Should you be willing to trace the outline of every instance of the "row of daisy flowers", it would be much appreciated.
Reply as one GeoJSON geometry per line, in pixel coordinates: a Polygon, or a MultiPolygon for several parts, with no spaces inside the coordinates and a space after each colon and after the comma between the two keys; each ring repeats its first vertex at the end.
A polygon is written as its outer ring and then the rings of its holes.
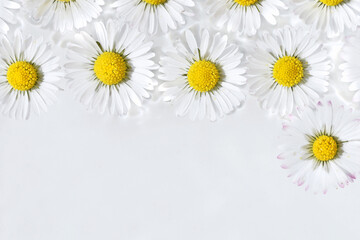
{"type": "MultiPolygon", "coordinates": [[[[156,54],[152,51],[153,43],[147,40],[145,35],[118,21],[109,20],[105,22],[95,22],[91,32],[82,31],[74,36],[74,40],[68,44],[67,62],[64,66],[70,79],[69,86],[83,104],[102,113],[108,112],[113,115],[126,115],[133,104],[140,106],[144,99],[150,98],[150,93],[157,84],[155,73],[159,69],[158,79],[162,80],[158,90],[162,92],[164,100],[172,102],[179,116],[189,115],[192,120],[207,118],[213,121],[231,112],[244,103],[245,95],[242,87],[249,80],[250,93],[257,96],[263,108],[267,109],[282,116],[293,113],[298,107],[312,106],[328,89],[329,74],[331,67],[327,51],[323,49],[316,33],[304,28],[286,27],[262,34],[256,43],[256,52],[249,56],[247,67],[242,63],[243,55],[238,46],[230,42],[227,35],[219,33],[213,34],[207,30],[196,26],[185,30],[178,38],[173,49],[160,58],[159,65],[153,61],[156,54]]],[[[55,100],[55,92],[59,89],[55,83],[65,76],[59,69],[59,58],[54,56],[47,43],[43,43],[43,39],[24,38],[20,32],[16,31],[13,37],[5,36],[1,38],[0,57],[2,112],[18,118],[28,118],[33,108],[37,113],[55,100]]]]}
{"type": "MultiPolygon", "coordinates": [[[[117,15],[122,17],[125,21],[129,22],[143,32],[153,34],[159,31],[166,33],[170,29],[175,29],[180,25],[185,24],[185,17],[192,16],[196,1],[190,0],[115,0],[106,2],[102,0],[3,0],[0,3],[0,31],[5,32],[9,29],[6,23],[14,23],[15,19],[9,10],[21,8],[17,1],[23,2],[25,8],[29,10],[34,20],[40,22],[42,26],[53,25],[54,29],[62,31],[82,28],[99,16],[107,3],[112,9],[116,9],[117,15]]],[[[289,10],[288,6],[292,6],[295,12],[303,21],[319,30],[325,31],[329,37],[337,36],[347,28],[355,31],[360,22],[358,17],[360,13],[360,2],[355,0],[244,0],[204,0],[207,13],[218,27],[224,27],[229,31],[235,31],[250,36],[255,34],[265,22],[275,25],[281,10],[289,10]]]]}
{"type": "MultiPolygon", "coordinates": [[[[165,53],[156,64],[152,41],[148,41],[145,33],[166,32],[184,23],[184,15],[192,15],[190,10],[194,5],[193,0],[120,0],[110,4],[124,16],[128,23],[113,20],[95,22],[88,32],[82,31],[74,35],[74,39],[68,46],[66,69],[70,88],[83,104],[102,113],[124,116],[134,104],[140,106],[157,85],[157,78],[161,80],[158,90],[162,91],[164,100],[172,102],[176,107],[177,116],[187,115],[192,119],[208,118],[213,121],[231,112],[244,103],[245,95],[242,86],[249,82],[251,94],[256,95],[263,108],[290,119],[282,126],[285,132],[283,150],[277,157],[283,162],[282,167],[289,170],[289,175],[295,183],[313,191],[326,193],[330,186],[343,187],[354,180],[360,169],[359,150],[360,144],[359,119],[357,115],[332,101],[318,101],[329,88],[329,75],[331,67],[327,52],[319,40],[320,31],[308,28],[293,28],[289,26],[260,34],[256,44],[256,51],[247,57],[247,67],[243,63],[243,55],[238,45],[231,42],[226,34],[215,33],[197,26],[185,30],[178,37],[172,50],[165,53]]],[[[59,58],[54,56],[49,44],[40,39],[23,36],[20,31],[0,37],[0,100],[2,112],[16,118],[28,118],[32,112],[46,111],[48,105],[54,102],[59,88],[57,83],[66,76],[60,69],[59,58]]],[[[274,25],[279,14],[278,8],[287,8],[283,2],[276,0],[269,1],[243,0],[210,1],[208,12],[213,13],[217,24],[227,26],[227,30],[249,35],[255,34],[260,27],[262,18],[274,25]]],[[[65,0],[43,1],[27,0],[25,6],[35,6],[33,15],[44,27],[53,23],[56,30],[80,29],[99,16],[104,4],[104,0],[65,0]]],[[[358,20],[359,1],[323,0],[319,1],[298,1],[298,12],[318,28],[326,31],[329,37],[344,31],[344,27],[356,28],[358,20]],[[337,17],[330,21],[330,14],[337,17]]],[[[344,81],[351,82],[350,89],[355,91],[354,100],[360,101],[359,67],[356,60],[360,52],[357,42],[360,38],[356,35],[344,49],[344,62],[341,67],[344,81]]],[[[0,4],[0,28],[4,34],[9,30],[8,22],[12,22],[10,9],[16,9],[21,6],[14,1],[4,0],[0,4]]]]}
{"type": "MultiPolygon", "coordinates": [[[[308,24],[325,31],[329,37],[337,36],[347,28],[354,31],[360,23],[358,17],[360,10],[360,4],[358,0],[265,0],[203,0],[207,6],[207,12],[213,19],[214,23],[220,27],[226,26],[228,31],[235,31],[247,35],[254,35],[260,28],[264,21],[269,23],[275,25],[281,10],[288,10],[288,5],[294,7],[294,12],[308,24]]],[[[191,9],[195,7],[195,2],[192,0],[115,0],[109,2],[110,7],[117,10],[117,14],[129,22],[136,26],[143,32],[153,34],[161,30],[161,32],[166,32],[170,29],[176,29],[177,26],[185,24],[185,17],[194,15],[191,9]]],[[[62,31],[82,28],[89,22],[98,17],[104,8],[105,0],[22,0],[26,9],[30,9],[33,18],[38,20],[44,26],[52,24],[56,30],[62,31]]],[[[8,22],[13,23],[15,19],[5,10],[16,8],[15,0],[2,0],[0,4],[0,29],[5,30],[8,28],[1,22],[8,22]]]]}

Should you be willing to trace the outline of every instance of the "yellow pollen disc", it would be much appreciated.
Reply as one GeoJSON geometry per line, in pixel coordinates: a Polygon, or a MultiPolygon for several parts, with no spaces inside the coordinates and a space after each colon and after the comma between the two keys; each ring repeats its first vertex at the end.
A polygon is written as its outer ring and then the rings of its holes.
{"type": "Polygon", "coordinates": [[[9,83],[14,89],[22,91],[26,91],[32,89],[36,84],[38,80],[38,75],[36,67],[30,63],[23,61],[19,61],[10,65],[7,71],[7,79],[9,83]]]}
{"type": "Polygon", "coordinates": [[[258,2],[260,0],[234,0],[234,2],[235,2],[242,6],[250,6],[258,2]]]}
{"type": "Polygon", "coordinates": [[[278,59],[273,68],[273,77],[276,81],[276,82],[282,86],[287,87],[292,87],[300,83],[304,76],[304,70],[302,62],[298,59],[299,58],[289,56],[285,56],[279,59],[278,59]]]}
{"type": "Polygon", "coordinates": [[[124,58],[119,53],[109,52],[103,52],[96,60],[94,66],[94,71],[98,79],[102,82],[107,85],[114,85],[119,83],[125,79],[127,72],[128,67],[126,62],[124,58]]]}
{"type": "Polygon", "coordinates": [[[72,0],[58,0],[56,1],[65,2],[70,2],[72,0]]]}
{"type": "Polygon", "coordinates": [[[328,161],[334,159],[338,151],[338,148],[337,143],[333,137],[324,135],[320,135],[322,136],[317,137],[313,144],[312,151],[317,160],[322,161],[328,161]]]}
{"type": "Polygon", "coordinates": [[[219,71],[214,63],[211,62],[206,60],[201,60],[192,64],[187,74],[188,82],[191,87],[195,90],[201,92],[207,92],[212,90],[216,85],[220,79],[220,75],[219,71]]]}
{"type": "Polygon", "coordinates": [[[345,1],[343,0],[321,0],[319,1],[328,6],[336,6],[342,3],[343,2],[345,1]]]}
{"type": "Polygon", "coordinates": [[[158,5],[166,3],[168,0],[142,0],[143,2],[153,5],[158,5]]]}

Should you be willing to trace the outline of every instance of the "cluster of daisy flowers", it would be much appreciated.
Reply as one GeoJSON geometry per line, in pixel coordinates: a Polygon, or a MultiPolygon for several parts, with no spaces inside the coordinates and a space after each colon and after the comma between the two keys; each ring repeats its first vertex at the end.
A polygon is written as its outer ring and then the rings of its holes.
{"type": "MultiPolygon", "coordinates": [[[[188,116],[192,119],[207,119],[214,121],[234,111],[245,102],[246,92],[243,85],[248,85],[250,94],[256,97],[263,108],[282,117],[284,130],[282,152],[278,157],[295,183],[313,191],[326,193],[330,187],[343,187],[355,179],[360,170],[360,119],[356,112],[351,111],[331,100],[320,100],[329,89],[332,66],[328,51],[319,40],[324,36],[330,39],[350,30],[355,31],[360,23],[360,0],[294,0],[290,1],[272,0],[204,0],[207,6],[204,10],[218,32],[211,28],[204,28],[197,25],[183,29],[176,37],[171,48],[157,58],[150,38],[156,35],[165,37],[168,32],[175,30],[186,23],[187,18],[195,18],[195,0],[114,0],[110,4],[103,0],[1,0],[0,8],[0,109],[3,114],[16,118],[27,119],[33,113],[39,113],[55,102],[60,80],[68,78],[68,86],[78,100],[89,108],[99,112],[119,116],[126,116],[132,107],[141,106],[155,89],[162,92],[163,100],[172,103],[178,116],[188,116]],[[63,67],[51,50],[51,44],[42,39],[24,36],[20,30],[9,33],[10,27],[14,27],[17,22],[16,14],[22,8],[26,9],[26,15],[40,27],[62,32],[72,32],[74,37],[67,45],[67,62],[63,67]],[[286,26],[269,32],[260,30],[263,24],[276,25],[281,12],[289,10],[289,5],[304,23],[302,27],[286,26]],[[247,37],[257,35],[252,52],[245,58],[240,46],[229,38],[232,32],[247,37]],[[115,18],[107,21],[97,21],[107,5],[115,18]]],[[[360,49],[357,43],[360,39],[360,34],[352,34],[342,51],[342,80],[349,83],[349,89],[354,92],[353,102],[360,102],[360,49]]]]}

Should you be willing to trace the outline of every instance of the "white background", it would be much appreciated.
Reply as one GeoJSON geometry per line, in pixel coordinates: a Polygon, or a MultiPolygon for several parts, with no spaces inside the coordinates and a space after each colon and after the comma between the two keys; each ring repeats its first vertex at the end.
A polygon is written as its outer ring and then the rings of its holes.
{"type": "MultiPolygon", "coordinates": [[[[360,213],[360,186],[357,181],[343,189],[332,189],[325,195],[315,195],[291,183],[276,157],[278,153],[278,137],[281,133],[281,120],[261,109],[254,97],[249,96],[244,106],[232,114],[214,123],[205,120],[193,122],[185,118],[176,118],[172,105],[162,102],[158,96],[145,104],[141,111],[136,111],[124,119],[101,115],[87,110],[76,100],[63,83],[64,91],[60,92],[58,103],[50,107],[49,112],[25,121],[9,119],[5,116],[0,116],[0,240],[7,240],[224,240],[254,239],[281,240],[314,240],[321,239],[334,240],[346,238],[360,239],[358,220],[360,213]]],[[[25,22],[25,33],[40,35],[47,32],[25,22]]],[[[158,46],[169,43],[167,36],[156,42],[158,46]]],[[[196,19],[205,18],[205,14],[196,13],[196,19]]],[[[333,79],[338,75],[335,61],[333,79]]],[[[280,22],[287,22],[286,11],[280,22]]],[[[58,33],[51,38],[57,39],[63,35],[58,33]]],[[[161,54],[159,48],[155,47],[156,53],[161,54]]],[[[189,25],[195,23],[189,19],[189,25]]],[[[72,35],[65,34],[64,39],[72,35]]],[[[55,50],[61,57],[60,50],[55,50]]]]}

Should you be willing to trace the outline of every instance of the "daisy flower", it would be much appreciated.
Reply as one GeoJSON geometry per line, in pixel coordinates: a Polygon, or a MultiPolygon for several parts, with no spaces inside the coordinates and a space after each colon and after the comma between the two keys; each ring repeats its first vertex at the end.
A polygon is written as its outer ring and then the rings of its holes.
{"type": "Polygon", "coordinates": [[[17,23],[16,22],[16,18],[13,12],[11,12],[15,9],[19,9],[20,8],[20,4],[14,1],[8,0],[1,0],[0,3],[0,33],[6,34],[8,32],[9,28],[8,23],[13,24],[17,23]]]}
{"type": "Polygon", "coordinates": [[[318,29],[325,30],[327,33],[328,37],[333,37],[337,36],[344,31],[345,28],[349,28],[353,31],[355,31],[360,22],[359,16],[360,12],[360,1],[358,0],[293,0],[296,3],[295,12],[297,14],[308,24],[314,26],[318,29]]]}
{"type": "Polygon", "coordinates": [[[94,37],[83,31],[75,35],[75,40],[74,44],[69,45],[70,49],[68,56],[71,62],[65,65],[69,71],[68,75],[71,80],[69,85],[79,100],[91,109],[96,109],[101,113],[108,112],[113,115],[126,115],[133,103],[140,106],[145,98],[150,98],[149,90],[153,90],[156,83],[153,79],[154,75],[153,70],[157,68],[152,59],[155,55],[151,50],[153,43],[144,41],[145,35],[133,30],[127,25],[120,25],[110,20],[105,24],[101,22],[94,23],[95,31],[94,37]]]}
{"type": "Polygon", "coordinates": [[[195,5],[193,0],[117,0],[111,5],[113,8],[117,8],[119,15],[131,23],[131,25],[139,28],[141,32],[147,32],[151,34],[155,34],[159,27],[165,34],[169,29],[176,29],[178,25],[182,25],[185,24],[184,16],[191,16],[192,14],[188,7],[194,7],[195,5]]]}
{"type": "Polygon", "coordinates": [[[250,92],[257,96],[263,108],[267,109],[274,113],[278,113],[284,115],[291,113],[296,106],[302,107],[316,102],[320,95],[328,90],[328,75],[331,68],[327,55],[327,51],[323,50],[321,44],[318,40],[318,36],[307,29],[286,27],[275,31],[271,34],[265,32],[257,43],[257,48],[252,57],[249,57],[249,76],[250,92]]]}
{"type": "Polygon", "coordinates": [[[304,185],[306,190],[309,189],[317,194],[319,192],[326,193],[330,187],[341,188],[353,181],[360,168],[360,123],[359,118],[350,111],[341,106],[334,105],[331,101],[323,102],[319,101],[314,109],[307,108],[302,112],[301,117],[289,123],[283,125],[284,134],[283,138],[284,144],[280,147],[283,151],[278,157],[282,162],[282,168],[286,169],[290,172],[289,176],[296,185],[304,185]]]}
{"type": "Polygon", "coordinates": [[[209,7],[207,12],[214,17],[215,17],[217,26],[222,28],[225,25],[228,31],[238,31],[242,34],[250,35],[254,35],[261,25],[261,23],[264,19],[269,23],[273,25],[277,24],[276,18],[279,14],[279,9],[287,9],[286,5],[284,4],[282,0],[208,0],[209,7]]]}
{"type": "Polygon", "coordinates": [[[246,79],[243,75],[246,71],[240,64],[243,55],[236,46],[228,44],[228,36],[218,33],[212,37],[207,30],[197,31],[186,30],[184,34],[177,44],[177,51],[167,53],[167,56],[162,57],[160,63],[160,73],[159,78],[165,82],[159,88],[160,91],[164,91],[164,100],[172,102],[177,106],[177,115],[182,116],[188,114],[191,119],[202,118],[206,117],[213,121],[225,114],[229,113],[244,102],[245,96],[239,86],[246,84],[246,79]]]}
{"type": "Polygon", "coordinates": [[[21,33],[17,32],[14,37],[10,39],[4,35],[0,41],[1,45],[0,52],[0,93],[1,111],[5,114],[14,118],[27,119],[31,112],[40,113],[40,110],[46,111],[48,105],[53,103],[56,99],[55,94],[59,89],[56,84],[63,77],[59,69],[58,58],[53,56],[52,52],[49,48],[48,44],[44,43],[42,39],[38,38],[37,39],[29,38],[24,39],[21,33]]]}
{"type": "Polygon", "coordinates": [[[88,22],[90,22],[99,16],[102,10],[102,5],[104,5],[104,0],[27,0],[25,5],[28,9],[32,9],[32,14],[34,19],[41,23],[44,27],[50,24],[54,24],[55,30],[60,30],[62,33],[66,30],[73,30],[73,28],[79,29],[86,26],[88,22]]]}
{"type": "Polygon", "coordinates": [[[360,40],[360,35],[359,33],[354,36],[348,39],[347,43],[343,47],[341,54],[343,61],[339,68],[343,70],[342,75],[342,81],[350,83],[349,90],[355,92],[353,96],[353,101],[359,104],[360,100],[360,64],[359,60],[360,54],[360,48],[358,43],[360,40]]]}

